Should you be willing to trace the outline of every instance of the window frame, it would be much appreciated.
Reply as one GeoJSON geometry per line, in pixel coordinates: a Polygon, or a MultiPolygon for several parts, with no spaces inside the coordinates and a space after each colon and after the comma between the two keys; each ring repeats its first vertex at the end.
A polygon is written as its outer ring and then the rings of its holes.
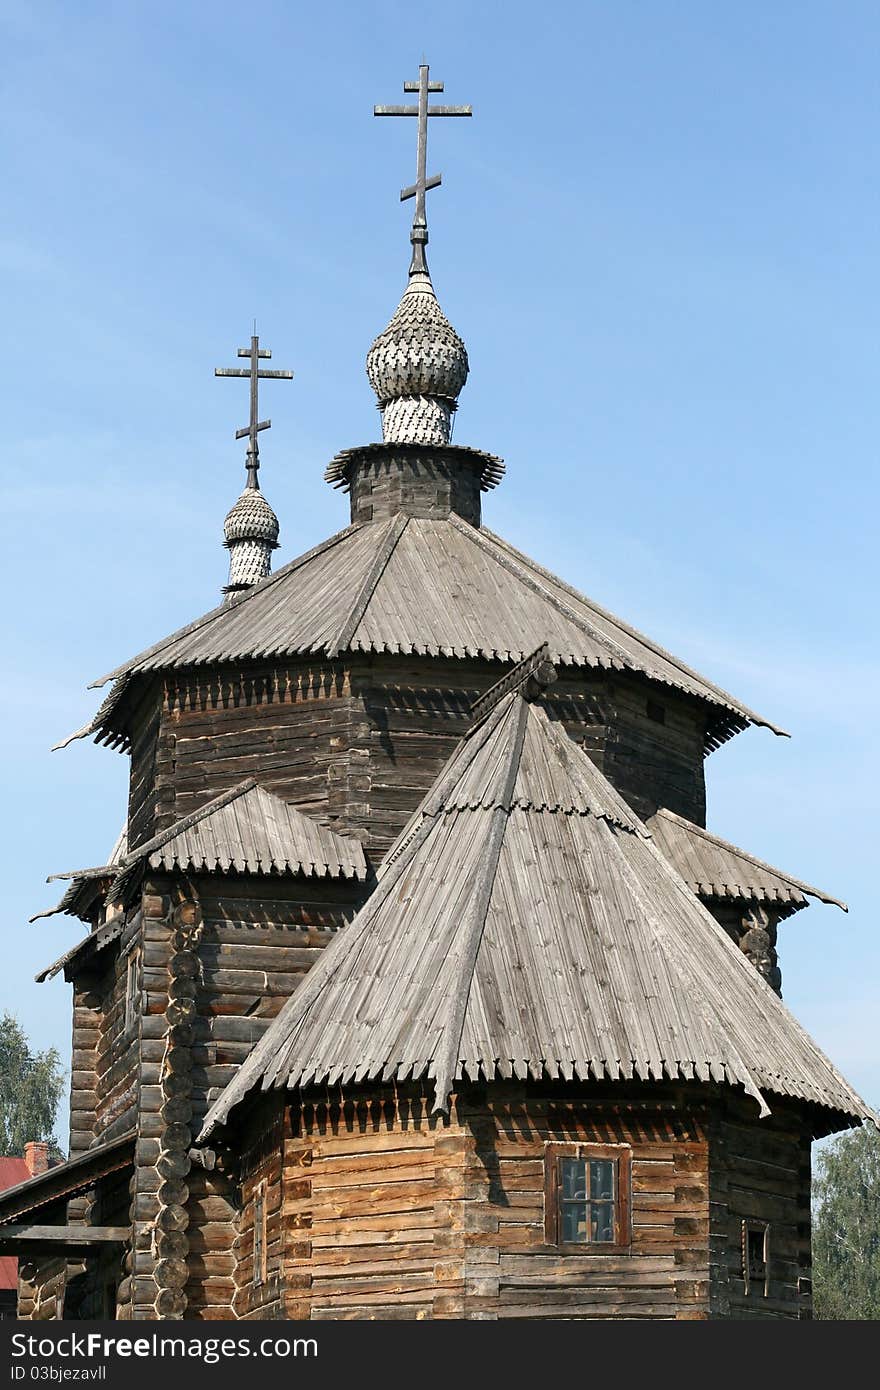
{"type": "Polygon", "coordinates": [[[742,1222],[742,1264],[744,1291],[746,1297],[760,1289],[762,1297],[770,1297],[770,1252],[771,1222],[753,1218],[744,1218],[742,1222]],[[763,1280],[752,1278],[749,1263],[749,1238],[752,1233],[763,1234],[763,1252],[764,1274],[763,1280]]]}
{"type": "Polygon", "coordinates": [[[140,976],[141,948],[139,943],[133,945],[126,954],[126,967],[124,1009],[124,1036],[130,1035],[136,1028],[140,1010],[139,1006],[141,993],[140,976]]]}
{"type": "Polygon", "coordinates": [[[253,1256],[252,1285],[256,1288],[264,1286],[267,1279],[267,1185],[264,1179],[255,1186],[253,1194],[253,1256]]]}
{"type": "Polygon", "coordinates": [[[625,1144],[605,1144],[566,1142],[550,1142],[545,1144],[544,1161],[544,1228],[545,1244],[561,1251],[597,1256],[630,1253],[632,1248],[632,1147],[625,1144]],[[561,1225],[560,1182],[561,1160],[567,1158],[582,1160],[602,1160],[615,1162],[614,1231],[614,1242],[577,1242],[565,1241],[560,1238],[561,1225]]]}

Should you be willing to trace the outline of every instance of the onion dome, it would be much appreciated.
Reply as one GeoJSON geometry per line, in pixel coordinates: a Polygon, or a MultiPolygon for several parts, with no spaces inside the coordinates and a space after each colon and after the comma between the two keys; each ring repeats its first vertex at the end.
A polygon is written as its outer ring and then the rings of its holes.
{"type": "Polygon", "coordinates": [[[425,271],[412,273],[406,290],[388,326],[374,341],[367,356],[366,371],[382,412],[383,438],[386,443],[446,444],[450,441],[452,416],[469,371],[466,347],[439,307],[429,274],[425,271]]]}
{"type": "Polygon", "coordinates": [[[222,591],[228,595],[234,595],[251,587],[267,577],[271,569],[271,551],[278,547],[279,525],[276,515],[260,490],[254,476],[229,512],[224,523],[224,544],[230,551],[229,581],[222,591]]]}

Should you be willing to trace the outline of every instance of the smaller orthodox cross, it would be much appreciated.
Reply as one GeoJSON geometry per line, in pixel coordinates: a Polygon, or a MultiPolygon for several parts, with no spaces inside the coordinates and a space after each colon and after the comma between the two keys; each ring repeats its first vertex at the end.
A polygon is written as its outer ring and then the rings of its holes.
{"type": "Polygon", "coordinates": [[[259,337],[253,334],[250,348],[239,348],[237,352],[238,358],[250,358],[250,368],[215,368],[215,377],[250,378],[250,421],[248,427],[236,430],[235,435],[236,440],[247,437],[249,441],[246,460],[248,488],[258,489],[257,472],[259,464],[258,433],[271,427],[271,420],[259,421],[258,396],[258,379],[275,379],[292,380],[294,375],[292,371],[263,369],[259,367],[259,359],[271,359],[271,350],[259,349],[259,337]]]}
{"type": "Polygon", "coordinates": [[[428,93],[439,93],[444,91],[444,82],[429,81],[429,64],[420,64],[418,82],[403,82],[404,93],[418,93],[418,105],[374,106],[374,116],[412,116],[417,118],[417,175],[415,184],[401,190],[401,202],[414,197],[416,201],[410,240],[414,246],[410,274],[427,271],[424,249],[428,241],[425,199],[426,191],[441,185],[442,175],[427,176],[427,137],[429,117],[469,117],[473,115],[471,106],[428,105],[428,93]]]}

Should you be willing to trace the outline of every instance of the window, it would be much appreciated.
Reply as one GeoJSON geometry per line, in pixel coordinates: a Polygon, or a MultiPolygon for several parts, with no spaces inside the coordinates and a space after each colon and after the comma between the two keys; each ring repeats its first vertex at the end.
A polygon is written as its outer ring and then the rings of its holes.
{"type": "Polygon", "coordinates": [[[139,991],[139,981],[138,976],[140,956],[140,950],[138,948],[131,951],[127,959],[125,997],[125,1018],[124,1025],[126,1034],[135,1027],[138,1015],[139,991]]]}
{"type": "Polygon", "coordinates": [[[546,1145],[545,1164],[545,1241],[555,1246],[604,1253],[628,1249],[631,1243],[630,1192],[631,1150],[625,1146],[608,1145],[554,1144],[546,1145]]]}
{"type": "Polygon", "coordinates": [[[743,1269],[744,1289],[745,1295],[769,1296],[769,1253],[770,1231],[769,1224],[753,1220],[744,1220],[742,1237],[743,1245],[743,1269]]]}
{"type": "Polygon", "coordinates": [[[261,1183],[254,1191],[254,1235],[253,1258],[253,1282],[255,1286],[262,1285],[266,1278],[266,1232],[267,1224],[265,1183],[261,1183]]]}

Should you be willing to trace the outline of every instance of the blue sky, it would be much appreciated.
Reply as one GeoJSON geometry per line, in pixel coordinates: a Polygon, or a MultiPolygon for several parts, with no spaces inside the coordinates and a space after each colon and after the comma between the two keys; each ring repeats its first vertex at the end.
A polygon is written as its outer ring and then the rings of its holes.
{"type": "Polygon", "coordinates": [[[221,520],[243,484],[243,451],[231,435],[246,418],[245,387],[212,378],[248,338],[252,318],[294,384],[266,388],[261,481],[282,522],[280,564],[346,523],[346,500],[322,483],[323,466],[340,448],[377,438],[380,424],[362,365],[369,342],[390,316],[406,279],[409,213],[397,193],[415,175],[413,122],[372,120],[373,102],[396,102],[424,52],[451,102],[474,104],[473,122],[434,122],[428,160],[445,184],[429,195],[430,263],[441,304],[468,344],[471,367],[455,438],[505,456],[509,476],[485,505],[486,523],[794,734],[791,741],[750,729],[708,760],[709,828],[850,902],[850,915],[817,904],[781,928],[785,999],[866,1099],[880,1100],[880,951],[875,927],[877,376],[877,74],[880,11],[871,3],[682,3],[413,4],[66,3],[0,4],[4,189],[0,268],[6,324],[3,372],[5,566],[3,724],[4,960],[0,1006],[17,1012],[36,1045],[70,1049],[69,986],[32,984],[34,973],[75,941],[81,929],[68,917],[27,926],[27,916],[58,898],[46,874],[102,861],[125,815],[126,758],[84,742],[50,755],[48,746],[90,717],[99,697],[86,683],[215,603],[226,573],[221,520]]]}

